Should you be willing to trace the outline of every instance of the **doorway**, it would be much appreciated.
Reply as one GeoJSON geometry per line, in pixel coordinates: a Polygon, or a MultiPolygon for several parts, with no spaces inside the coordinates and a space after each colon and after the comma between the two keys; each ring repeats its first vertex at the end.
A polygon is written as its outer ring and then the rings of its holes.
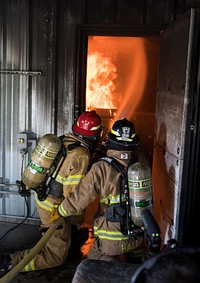
{"type": "MultiPolygon", "coordinates": [[[[75,115],[92,106],[96,108],[101,116],[103,111],[105,116],[104,129],[108,130],[113,121],[124,116],[133,121],[140,137],[146,146],[152,159],[152,169],[154,200],[154,216],[161,229],[162,241],[164,245],[170,237],[177,239],[180,244],[190,244],[190,235],[193,235],[193,244],[199,245],[198,237],[195,233],[195,226],[190,224],[199,222],[198,203],[199,196],[198,181],[198,173],[199,167],[195,166],[199,162],[195,153],[199,151],[199,133],[194,126],[198,127],[199,111],[198,95],[199,75],[198,71],[199,61],[199,12],[191,11],[165,28],[161,28],[154,33],[133,33],[126,34],[121,31],[112,36],[112,41],[116,37],[135,37],[147,42],[151,39],[155,40],[157,49],[156,56],[157,60],[151,59],[148,53],[152,48],[146,49],[146,56],[142,57],[140,69],[147,71],[143,75],[126,77],[125,82],[119,88],[117,78],[123,81],[124,75],[117,63],[121,60],[112,57],[111,65],[114,71],[119,70],[120,77],[117,72],[113,74],[114,89],[116,96],[111,105],[99,107],[86,102],[86,73],[87,60],[86,55],[96,44],[95,40],[101,40],[105,39],[103,49],[110,45],[109,51],[104,57],[110,57],[110,50],[115,44],[109,44],[108,37],[115,32],[108,30],[105,34],[105,27],[95,34],[93,29],[80,33],[78,45],[79,49],[77,60],[77,84],[75,100],[75,115]],[[139,85],[143,88],[142,94],[134,101],[134,91],[129,91],[129,96],[124,94],[137,76],[139,85]],[[146,70],[144,62],[148,62],[146,70]],[[91,37],[91,46],[88,39],[91,37]],[[156,61],[157,67],[153,69],[156,61]],[[193,233],[187,234],[192,229],[193,233]],[[153,79],[148,80],[153,75],[153,79]],[[154,87],[154,96],[152,91],[154,87]]],[[[133,58],[129,58],[126,62],[130,63],[133,58]]],[[[138,51],[142,50],[140,41],[138,51]]],[[[123,70],[129,65],[123,64],[123,70]]],[[[136,48],[136,43],[131,49],[136,48]]],[[[101,47],[97,52],[101,53],[101,47]]]]}
{"type": "Polygon", "coordinates": [[[145,145],[148,151],[150,157],[152,157],[153,149],[154,124],[158,68],[159,62],[160,38],[157,36],[148,37],[102,36],[88,36],[86,85],[86,110],[95,109],[102,119],[104,130],[103,135],[106,135],[115,121],[124,117],[133,122],[137,132],[142,141],[145,145]]]}

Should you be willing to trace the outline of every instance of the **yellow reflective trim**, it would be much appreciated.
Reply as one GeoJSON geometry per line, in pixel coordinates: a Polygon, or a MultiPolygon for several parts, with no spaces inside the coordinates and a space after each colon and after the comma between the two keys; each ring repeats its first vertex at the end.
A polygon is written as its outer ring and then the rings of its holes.
{"type": "Polygon", "coordinates": [[[117,136],[120,136],[120,134],[116,131],[112,129],[111,128],[111,133],[117,136]]]}
{"type": "Polygon", "coordinates": [[[52,179],[53,177],[55,180],[55,176],[57,175],[57,170],[55,170],[52,175],[52,179]]]}
{"type": "Polygon", "coordinates": [[[69,175],[67,178],[63,177],[62,176],[58,174],[56,178],[56,181],[62,184],[67,185],[77,185],[80,181],[82,179],[86,176],[84,175],[69,175]]]}
{"type": "MultiPolygon", "coordinates": [[[[32,259],[24,268],[24,270],[28,272],[28,271],[32,271],[35,270],[34,259],[32,259]]],[[[30,251],[30,249],[26,249],[24,252],[24,258],[30,251]]]]}
{"type": "MultiPolygon", "coordinates": [[[[64,208],[62,202],[58,207],[58,211],[59,213],[62,217],[66,217],[70,216],[64,208]]],[[[73,215],[78,216],[79,215],[83,215],[83,212],[76,212],[78,213],[74,213],[73,215]]]]}
{"type": "MultiPolygon", "coordinates": [[[[109,204],[115,204],[120,203],[120,195],[112,196],[114,195],[110,194],[104,198],[101,198],[100,201],[102,203],[104,203],[108,205],[109,204]]],[[[126,198],[124,194],[122,194],[121,197],[121,201],[124,202],[125,202],[126,198]]]]}
{"type": "Polygon", "coordinates": [[[31,263],[31,269],[34,270],[35,270],[34,258],[33,260],[32,258],[30,265],[31,263]]]}
{"type": "Polygon", "coordinates": [[[132,138],[134,138],[136,135],[136,133],[133,133],[131,137],[132,138]]]}
{"type": "Polygon", "coordinates": [[[36,192],[35,194],[35,200],[39,207],[40,207],[45,210],[50,211],[50,212],[59,206],[58,204],[53,204],[50,202],[46,200],[42,201],[43,202],[39,201],[39,200],[36,192]]]}
{"type": "Polygon", "coordinates": [[[134,140],[132,138],[122,137],[117,137],[116,139],[120,141],[127,141],[132,142],[134,140]]]}
{"type": "Polygon", "coordinates": [[[34,271],[35,270],[34,259],[33,259],[26,265],[25,270],[26,271],[34,271]]]}
{"type": "Polygon", "coordinates": [[[81,181],[79,180],[74,180],[70,181],[66,181],[61,184],[65,185],[79,185],[77,184],[81,181]]]}
{"type": "Polygon", "coordinates": [[[58,207],[58,211],[61,216],[66,217],[70,215],[68,214],[67,214],[66,210],[64,208],[62,202],[58,207]]]}
{"type": "Polygon", "coordinates": [[[96,130],[100,128],[101,128],[102,125],[101,124],[97,126],[91,128],[90,131],[96,130]]]}
{"type": "Polygon", "coordinates": [[[121,232],[117,231],[116,232],[99,229],[99,231],[97,226],[94,226],[94,235],[98,236],[99,238],[104,239],[116,241],[123,240],[128,240],[129,238],[129,236],[123,235],[121,232]]]}

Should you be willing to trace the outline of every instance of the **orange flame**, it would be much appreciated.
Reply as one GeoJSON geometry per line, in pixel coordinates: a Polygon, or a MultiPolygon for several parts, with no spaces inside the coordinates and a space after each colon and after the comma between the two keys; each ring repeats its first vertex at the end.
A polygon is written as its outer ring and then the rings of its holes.
{"type": "Polygon", "coordinates": [[[116,70],[117,70],[116,66],[112,63],[111,58],[97,52],[93,53],[94,54],[89,54],[87,60],[87,71],[86,94],[86,109],[101,108],[116,108],[116,105],[114,103],[113,95],[116,88],[115,81],[117,77],[116,70]]]}
{"type": "Polygon", "coordinates": [[[87,76],[86,89],[86,110],[97,109],[114,109],[116,115],[110,119],[109,124],[113,124],[117,120],[125,117],[130,120],[133,120],[136,113],[142,112],[144,107],[149,110],[153,102],[145,102],[144,96],[149,100],[152,96],[151,83],[152,77],[154,80],[153,66],[155,66],[155,60],[152,62],[148,54],[152,54],[149,48],[149,37],[123,37],[101,36],[90,36],[88,40],[87,76]]]}
{"type": "Polygon", "coordinates": [[[147,77],[147,63],[145,45],[145,38],[135,37],[124,37],[90,36],[88,43],[87,74],[86,91],[86,109],[100,108],[117,109],[116,119],[124,117],[129,118],[136,109],[142,97],[147,77]]]}

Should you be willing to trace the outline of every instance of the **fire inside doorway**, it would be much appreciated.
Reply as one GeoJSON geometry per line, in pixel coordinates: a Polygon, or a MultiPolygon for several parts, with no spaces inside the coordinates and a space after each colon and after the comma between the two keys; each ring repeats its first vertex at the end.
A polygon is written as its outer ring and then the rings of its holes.
{"type": "MultiPolygon", "coordinates": [[[[95,109],[97,113],[101,116],[104,129],[103,134],[103,138],[107,134],[115,120],[125,117],[133,122],[137,132],[146,147],[151,159],[153,152],[154,122],[155,112],[158,67],[159,61],[160,39],[157,37],[124,37],[102,36],[88,36],[88,43],[87,64],[86,79],[86,110],[90,110],[95,109]]],[[[87,228],[91,228],[94,214],[98,205],[98,199],[86,209],[85,219],[87,228]]],[[[89,238],[81,250],[85,256],[91,247],[94,240],[91,233],[89,238]]]]}
{"type": "Polygon", "coordinates": [[[125,117],[135,123],[136,130],[144,144],[146,145],[150,157],[152,156],[154,127],[155,108],[156,98],[157,80],[159,57],[160,41],[160,37],[134,37],[102,36],[88,36],[88,43],[87,65],[86,80],[86,110],[95,109],[102,118],[104,129],[103,136],[109,131],[111,126],[115,120],[125,117]]]}

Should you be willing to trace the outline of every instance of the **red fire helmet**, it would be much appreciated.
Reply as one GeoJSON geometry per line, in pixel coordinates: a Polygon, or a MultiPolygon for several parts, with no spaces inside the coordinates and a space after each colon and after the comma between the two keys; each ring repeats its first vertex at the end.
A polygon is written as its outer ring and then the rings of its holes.
{"type": "Polygon", "coordinates": [[[101,117],[97,114],[95,110],[91,110],[93,111],[86,111],[81,114],[78,119],[77,123],[72,126],[72,129],[76,134],[81,135],[87,137],[91,137],[99,135],[99,132],[100,134],[102,128],[101,121],[101,117]]]}

